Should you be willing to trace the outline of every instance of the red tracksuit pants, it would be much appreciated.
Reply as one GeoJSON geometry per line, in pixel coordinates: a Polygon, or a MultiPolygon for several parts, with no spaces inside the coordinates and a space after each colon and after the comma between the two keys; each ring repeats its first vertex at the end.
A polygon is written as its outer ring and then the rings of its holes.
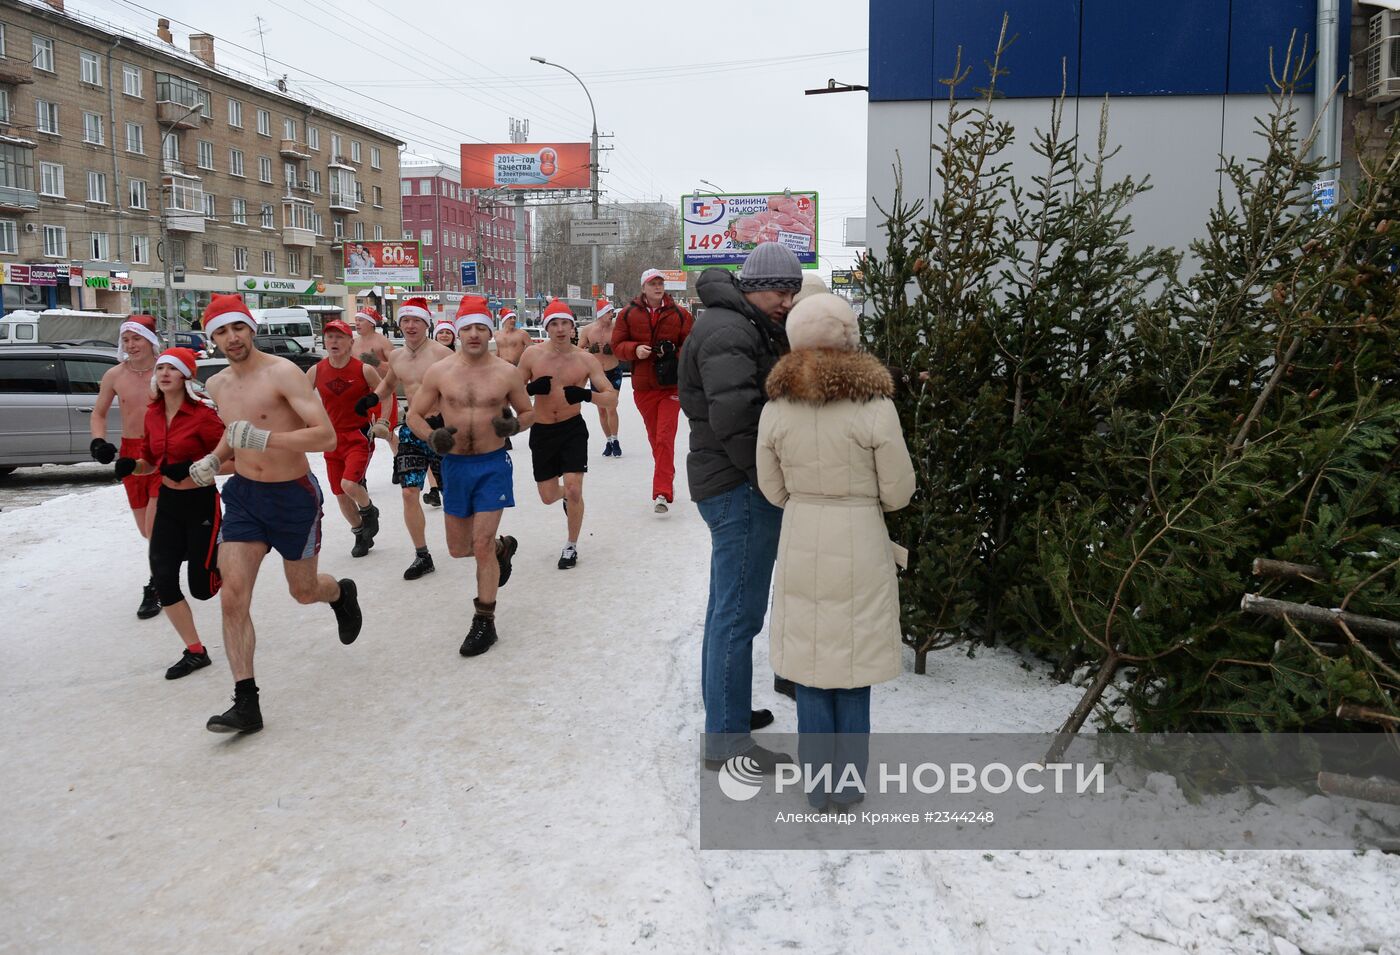
{"type": "Polygon", "coordinates": [[[654,460],[654,469],[652,497],[663,496],[667,502],[674,502],[674,445],[680,407],[676,388],[634,390],[634,399],[644,421],[654,460]]]}

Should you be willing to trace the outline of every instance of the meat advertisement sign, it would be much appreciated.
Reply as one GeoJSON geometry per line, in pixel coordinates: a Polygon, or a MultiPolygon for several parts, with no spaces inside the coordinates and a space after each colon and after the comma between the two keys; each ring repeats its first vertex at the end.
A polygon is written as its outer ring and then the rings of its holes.
{"type": "Polygon", "coordinates": [[[391,284],[418,285],[422,281],[420,267],[421,260],[419,243],[415,241],[365,241],[345,240],[343,248],[344,280],[347,286],[391,284]]]}
{"type": "Polygon", "coordinates": [[[778,242],[793,250],[804,268],[817,268],[817,220],[818,198],[816,193],[781,192],[683,196],[681,200],[682,220],[682,264],[687,271],[713,267],[739,267],[756,244],[769,241],[778,242]]]}

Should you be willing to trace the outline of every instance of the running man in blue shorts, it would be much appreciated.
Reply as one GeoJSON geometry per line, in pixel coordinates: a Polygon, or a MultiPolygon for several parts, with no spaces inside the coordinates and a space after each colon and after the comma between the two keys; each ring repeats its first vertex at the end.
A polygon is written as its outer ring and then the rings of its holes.
{"type": "Polygon", "coordinates": [[[260,352],[253,341],[257,323],[239,295],[214,295],[204,317],[204,329],[230,361],[227,369],[212,377],[207,387],[228,427],[216,450],[190,466],[189,476],[198,486],[209,486],[223,462],[232,457],[236,472],[223,487],[224,515],[220,535],[219,562],[223,585],[220,592],[225,648],[235,681],[233,705],[227,712],[210,717],[206,727],[213,732],[255,732],[264,726],[253,669],[255,634],[249,609],[260,566],[271,549],[279,553],[291,595],[301,604],[328,603],[334,611],[341,643],[353,644],[363,626],[355,582],[316,572],[321,536],[322,493],[308,463],[306,453],[333,451],[337,441],[331,422],[305,375],[289,360],[260,352]]]}
{"type": "Polygon", "coordinates": [[[448,553],[455,558],[476,557],[477,592],[471,628],[459,650],[464,657],[485,653],[497,640],[494,621],[497,589],[508,580],[517,543],[513,537],[496,537],[504,508],[514,506],[512,465],[503,440],[531,425],[534,415],[522,376],[513,365],[490,354],[493,325],[487,300],[479,296],[466,296],[459,305],[456,321],[460,350],[429,368],[409,406],[407,421],[412,432],[442,455],[442,483],[448,553]],[[426,416],[436,408],[445,421],[433,428],[426,416]],[[506,419],[501,412],[508,402],[518,416],[506,419]]]}
{"type": "MultiPolygon", "coordinates": [[[[620,361],[613,353],[611,343],[616,312],[611,302],[605,298],[599,298],[596,302],[596,320],[579,331],[579,346],[597,358],[606,377],[614,392],[620,392],[623,376],[620,361]]],[[[618,436],[619,430],[619,418],[616,404],[596,403],[605,442],[603,456],[621,457],[622,453],[618,436]]]]}

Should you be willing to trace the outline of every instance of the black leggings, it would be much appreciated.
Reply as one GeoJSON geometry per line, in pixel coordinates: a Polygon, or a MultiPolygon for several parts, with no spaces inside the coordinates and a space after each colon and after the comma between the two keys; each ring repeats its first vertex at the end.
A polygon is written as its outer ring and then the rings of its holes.
{"type": "Polygon", "coordinates": [[[169,606],[185,600],[180,588],[180,565],[187,562],[189,591],[195,599],[206,600],[218,592],[221,582],[217,568],[217,542],[221,519],[219,496],[214,486],[177,491],[163,486],[157,499],[157,508],[150,539],[149,560],[154,584],[162,606],[169,606]]]}

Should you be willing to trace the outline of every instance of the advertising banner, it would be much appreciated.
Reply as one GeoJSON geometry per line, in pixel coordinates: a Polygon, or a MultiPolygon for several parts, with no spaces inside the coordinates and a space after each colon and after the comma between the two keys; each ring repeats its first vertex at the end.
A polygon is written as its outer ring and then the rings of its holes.
{"type": "Polygon", "coordinates": [[[664,289],[667,291],[684,291],[687,287],[687,281],[685,271],[680,269],[673,270],[662,270],[662,274],[664,279],[664,289]]]}
{"type": "Polygon", "coordinates": [[[817,221],[818,197],[816,192],[785,192],[775,193],[743,193],[681,197],[682,227],[682,264],[684,270],[699,270],[710,267],[738,268],[756,245],[766,241],[780,242],[795,253],[804,268],[817,269],[817,221]]]}
{"type": "Polygon", "coordinates": [[[324,294],[326,287],[325,283],[316,280],[239,276],[236,281],[236,289],[241,290],[263,292],[276,292],[299,295],[311,295],[324,294]]]}
{"type": "Polygon", "coordinates": [[[470,189],[588,189],[590,185],[590,147],[588,143],[509,143],[505,144],[462,144],[461,149],[461,186],[470,189]]]}
{"type": "Polygon", "coordinates": [[[420,243],[416,241],[354,241],[346,240],[342,250],[346,286],[360,286],[386,284],[422,285],[420,243]]]}
{"type": "Polygon", "coordinates": [[[56,286],[58,282],[56,266],[48,264],[35,264],[30,266],[30,285],[39,286],[56,286]]]}

